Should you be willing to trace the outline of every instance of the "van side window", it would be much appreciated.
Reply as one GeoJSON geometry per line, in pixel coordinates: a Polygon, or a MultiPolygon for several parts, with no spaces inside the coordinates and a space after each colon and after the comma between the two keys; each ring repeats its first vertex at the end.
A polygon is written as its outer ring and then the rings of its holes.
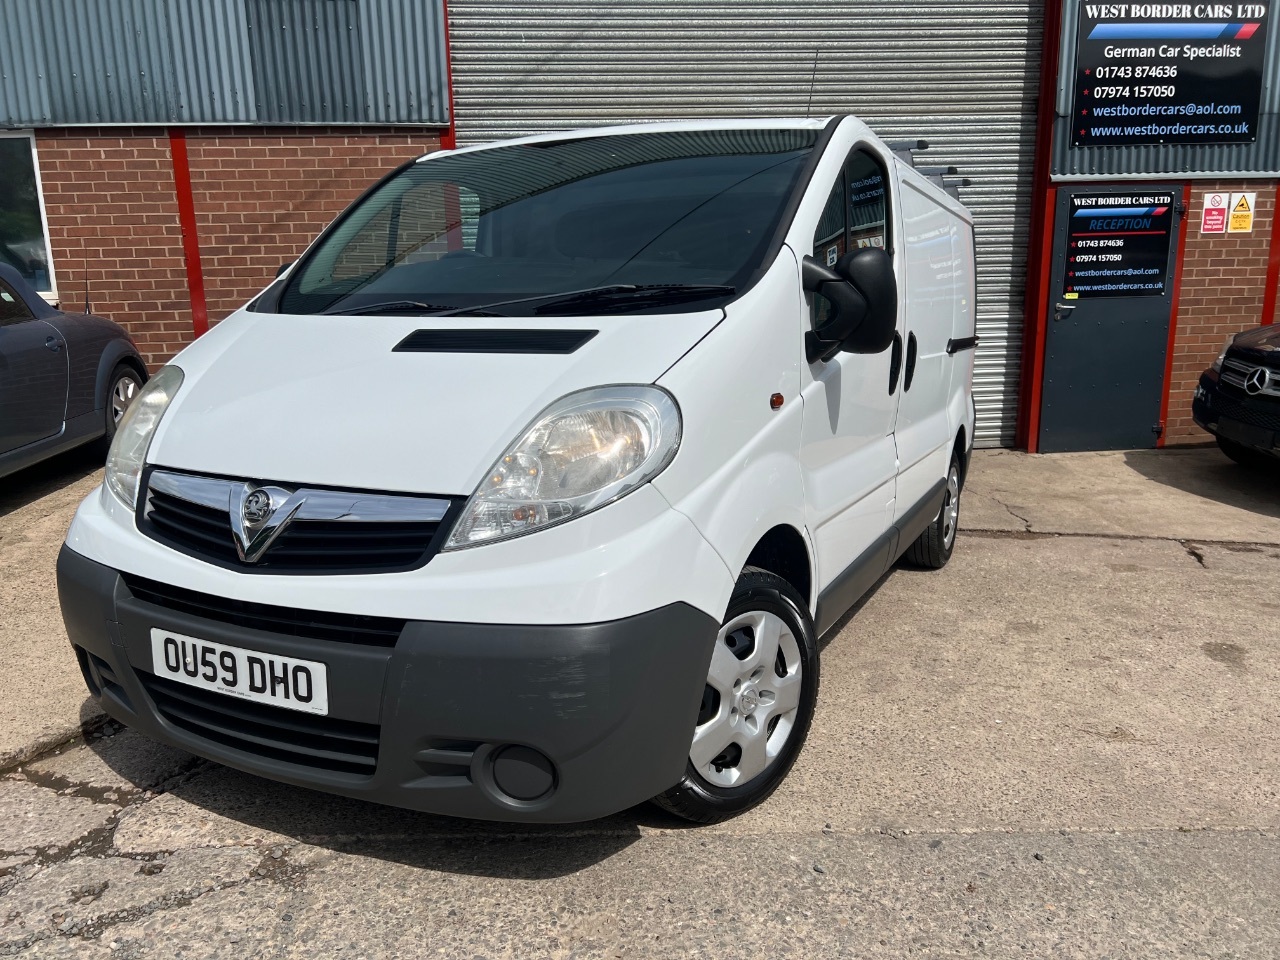
{"type": "MultiPolygon", "coordinates": [[[[812,256],[820,263],[830,268],[834,266],[847,249],[848,226],[846,222],[846,179],[843,170],[832,187],[815,233],[812,256]]],[[[818,294],[812,297],[812,328],[819,333],[830,318],[830,302],[818,294]]]]}
{"type": "Polygon", "coordinates": [[[871,246],[885,248],[888,232],[884,169],[877,160],[863,151],[855,151],[846,162],[845,175],[848,191],[847,217],[849,226],[849,250],[871,246]]]}
{"type": "MultiPolygon", "coordinates": [[[[885,174],[883,166],[874,156],[862,150],[855,150],[849,156],[828,197],[814,237],[813,256],[820,263],[832,269],[845,252],[873,246],[891,251],[885,174]]],[[[824,297],[814,295],[813,299],[812,327],[818,334],[829,320],[830,304],[824,297]]]]}
{"type": "Polygon", "coordinates": [[[819,263],[832,268],[847,249],[847,225],[845,219],[845,176],[842,171],[831,191],[821,217],[814,237],[813,256],[819,263]]]}

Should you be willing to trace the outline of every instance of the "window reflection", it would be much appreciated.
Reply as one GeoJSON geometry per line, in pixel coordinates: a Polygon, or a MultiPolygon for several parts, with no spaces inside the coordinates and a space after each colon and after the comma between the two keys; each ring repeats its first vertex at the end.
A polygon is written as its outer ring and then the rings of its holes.
{"type": "Polygon", "coordinates": [[[52,288],[48,249],[41,216],[31,139],[25,135],[14,137],[0,136],[0,260],[12,266],[38,291],[50,292],[52,288]]]}

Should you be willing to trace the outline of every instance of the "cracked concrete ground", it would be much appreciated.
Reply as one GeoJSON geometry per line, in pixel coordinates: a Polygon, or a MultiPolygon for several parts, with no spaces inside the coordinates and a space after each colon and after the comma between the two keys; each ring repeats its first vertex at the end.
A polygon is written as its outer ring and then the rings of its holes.
{"type": "Polygon", "coordinates": [[[33,492],[0,494],[0,597],[6,611],[3,664],[13,672],[4,709],[16,719],[0,781],[0,956],[100,958],[239,957],[1170,957],[1275,958],[1280,952],[1280,629],[1280,484],[1203,451],[1037,457],[979,452],[964,500],[964,532],[951,565],[938,574],[896,569],[824,644],[822,693],[811,739],[788,781],[767,805],[717,827],[690,829],[645,806],[596,823],[559,829],[447,821],[291,788],[238,773],[99,722],[79,691],[50,594],[57,533],[94,477],[79,466],[46,474],[33,492]]]}

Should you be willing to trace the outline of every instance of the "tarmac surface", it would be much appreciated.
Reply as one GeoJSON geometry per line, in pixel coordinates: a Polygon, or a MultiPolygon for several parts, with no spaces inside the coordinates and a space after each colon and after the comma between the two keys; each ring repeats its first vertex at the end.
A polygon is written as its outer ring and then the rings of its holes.
{"type": "Polygon", "coordinates": [[[979,452],[963,499],[962,534],[950,566],[937,573],[897,569],[824,641],[822,690],[812,735],[792,774],[768,804],[720,826],[689,828],[648,806],[578,827],[517,827],[434,818],[274,784],[162,747],[102,719],[87,701],[57,613],[52,561],[75,505],[98,481],[91,461],[67,458],[0,482],[0,667],[6,674],[0,753],[0,956],[89,958],[180,957],[1165,957],[1276,958],[1280,945],[1280,477],[1247,473],[1207,447],[1174,451],[1034,457],[1002,451],[979,452]]]}

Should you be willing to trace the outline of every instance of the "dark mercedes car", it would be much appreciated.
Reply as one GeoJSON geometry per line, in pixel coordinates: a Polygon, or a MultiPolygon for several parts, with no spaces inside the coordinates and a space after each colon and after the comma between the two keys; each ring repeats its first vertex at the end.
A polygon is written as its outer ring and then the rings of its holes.
{"type": "Polygon", "coordinates": [[[104,454],[126,409],[147,378],[146,368],[136,347],[122,326],[95,315],[63,312],[48,305],[11,264],[0,261],[0,478],[71,447],[98,441],[104,454]]]}
{"type": "Polygon", "coordinates": [[[1251,467],[1280,468],[1280,326],[1265,326],[1238,334],[1229,340],[1212,366],[1202,374],[1193,400],[1193,416],[1197,423],[1213,434],[1224,453],[1237,462],[1251,467]]]}

